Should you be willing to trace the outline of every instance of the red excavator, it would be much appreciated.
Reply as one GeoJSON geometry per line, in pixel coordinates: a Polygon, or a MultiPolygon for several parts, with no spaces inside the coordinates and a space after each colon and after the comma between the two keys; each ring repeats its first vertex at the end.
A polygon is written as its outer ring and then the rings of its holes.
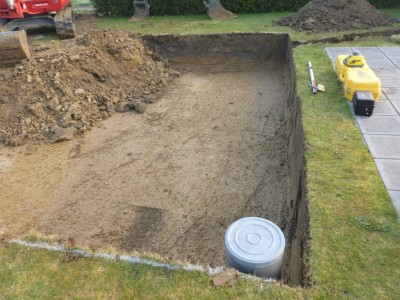
{"type": "Polygon", "coordinates": [[[62,39],[72,38],[75,37],[75,27],[73,22],[73,18],[71,4],[72,0],[0,0],[0,64],[5,65],[11,65],[20,60],[30,56],[26,38],[25,29],[31,29],[46,26],[54,26],[58,36],[62,39]]]}

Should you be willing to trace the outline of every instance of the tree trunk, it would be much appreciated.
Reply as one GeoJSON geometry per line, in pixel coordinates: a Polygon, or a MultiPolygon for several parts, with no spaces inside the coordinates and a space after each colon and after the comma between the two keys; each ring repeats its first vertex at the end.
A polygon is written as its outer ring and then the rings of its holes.
{"type": "Polygon", "coordinates": [[[27,40],[26,32],[22,30],[23,31],[3,32],[0,33],[0,66],[7,67],[13,66],[17,63],[25,59],[30,59],[31,57],[27,40]]]}

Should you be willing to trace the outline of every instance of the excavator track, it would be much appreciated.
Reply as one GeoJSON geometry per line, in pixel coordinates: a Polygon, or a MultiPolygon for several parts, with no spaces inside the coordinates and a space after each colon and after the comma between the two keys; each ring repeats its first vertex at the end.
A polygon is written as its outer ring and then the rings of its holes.
{"type": "Polygon", "coordinates": [[[72,7],[68,6],[63,9],[57,12],[55,18],[54,18],[57,35],[58,35],[60,39],[65,39],[74,38],[76,34],[75,30],[75,26],[73,20],[73,16],[72,7]]]}

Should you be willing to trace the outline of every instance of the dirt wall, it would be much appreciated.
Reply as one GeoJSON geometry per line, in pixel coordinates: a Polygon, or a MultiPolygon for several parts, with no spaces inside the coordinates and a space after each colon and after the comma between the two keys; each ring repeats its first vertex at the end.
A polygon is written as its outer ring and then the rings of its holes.
{"type": "Polygon", "coordinates": [[[240,33],[237,34],[199,35],[183,36],[167,35],[161,36],[148,36],[142,37],[146,45],[157,55],[167,58],[170,63],[174,65],[186,65],[192,68],[201,67],[206,67],[209,72],[217,72],[221,70],[225,71],[229,70],[254,68],[255,65],[263,65],[274,60],[284,60],[286,56],[286,50],[287,37],[284,35],[253,33],[240,33]]]}
{"type": "Polygon", "coordinates": [[[287,152],[288,172],[287,201],[282,207],[282,211],[286,212],[281,215],[286,220],[287,224],[285,235],[287,242],[287,246],[285,250],[284,271],[282,276],[284,281],[295,285],[301,285],[306,283],[309,272],[306,266],[308,254],[309,226],[309,215],[306,191],[306,178],[304,152],[304,133],[302,123],[301,99],[297,97],[296,88],[296,76],[291,43],[289,37],[287,38],[286,59],[287,70],[285,86],[287,92],[285,106],[285,114],[287,138],[288,145],[287,152]]]}

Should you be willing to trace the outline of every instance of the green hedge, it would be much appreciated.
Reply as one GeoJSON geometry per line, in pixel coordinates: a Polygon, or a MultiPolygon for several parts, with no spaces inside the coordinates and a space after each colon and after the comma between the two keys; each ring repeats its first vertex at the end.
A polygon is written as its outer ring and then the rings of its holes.
{"type": "Polygon", "coordinates": [[[367,0],[376,7],[379,8],[393,8],[400,7],[400,5],[399,0],[367,0]]]}
{"type": "Polygon", "coordinates": [[[95,9],[100,13],[105,14],[103,15],[118,16],[126,16],[133,15],[133,1],[129,0],[91,0],[95,9]]]}
{"type": "MultiPolygon", "coordinates": [[[[296,11],[310,1],[308,0],[220,0],[221,4],[223,4],[225,8],[235,13],[260,13],[267,12],[290,11],[296,11]]],[[[195,14],[202,14],[206,12],[206,10],[202,0],[150,0],[151,10],[151,15],[172,15],[195,14]]],[[[133,0],[91,0],[97,11],[105,15],[120,16],[129,16],[133,15],[133,0]]],[[[399,5],[399,0],[368,0],[377,7],[395,7],[399,5]]]]}

